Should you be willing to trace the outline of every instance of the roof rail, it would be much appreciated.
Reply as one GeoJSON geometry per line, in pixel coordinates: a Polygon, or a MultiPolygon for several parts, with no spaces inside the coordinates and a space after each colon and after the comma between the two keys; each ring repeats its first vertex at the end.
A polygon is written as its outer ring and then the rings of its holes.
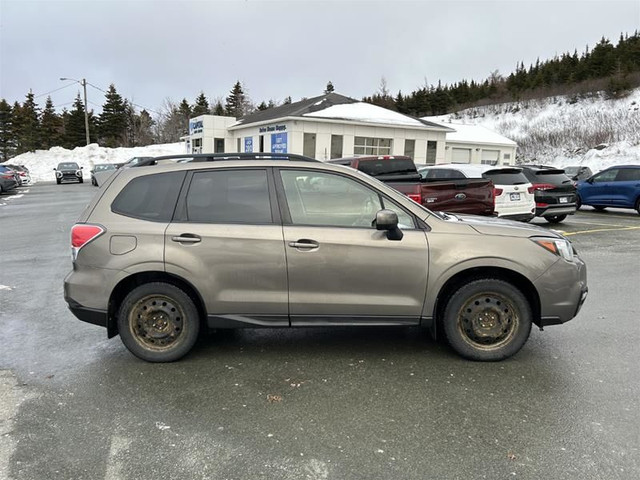
{"type": "Polygon", "coordinates": [[[203,162],[216,161],[245,160],[281,160],[311,162],[319,162],[321,161],[300,155],[285,153],[221,153],[199,154],[186,154],[177,154],[154,157],[148,159],[137,163],[134,167],[148,166],[157,164],[166,161],[174,161],[178,163],[203,162]]]}

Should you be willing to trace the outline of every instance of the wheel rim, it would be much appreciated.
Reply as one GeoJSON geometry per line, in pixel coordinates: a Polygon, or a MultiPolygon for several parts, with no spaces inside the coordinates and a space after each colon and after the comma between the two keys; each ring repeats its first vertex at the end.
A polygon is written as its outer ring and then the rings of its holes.
{"type": "Polygon", "coordinates": [[[135,340],[146,349],[161,351],[173,348],[183,335],[185,313],[181,306],[171,298],[163,295],[150,295],[144,297],[134,304],[129,315],[129,326],[135,340]]]}
{"type": "Polygon", "coordinates": [[[509,343],[517,332],[520,322],[518,311],[510,300],[504,296],[491,292],[486,292],[474,296],[465,303],[457,314],[457,327],[464,341],[475,348],[486,350],[496,350],[509,343]]]}

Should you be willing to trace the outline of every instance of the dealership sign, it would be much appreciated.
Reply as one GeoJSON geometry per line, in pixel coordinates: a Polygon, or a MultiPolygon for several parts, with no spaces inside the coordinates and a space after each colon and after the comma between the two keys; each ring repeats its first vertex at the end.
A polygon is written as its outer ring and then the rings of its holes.
{"type": "Polygon", "coordinates": [[[244,151],[247,153],[252,153],[253,151],[253,138],[251,137],[245,137],[244,140],[244,151]]]}
{"type": "Polygon", "coordinates": [[[273,126],[260,127],[259,129],[259,133],[264,133],[280,131],[286,131],[286,125],[271,125],[273,126]]]}
{"type": "Polygon", "coordinates": [[[203,129],[203,122],[204,121],[200,120],[189,121],[189,131],[190,135],[197,133],[201,133],[203,129]]]}
{"type": "Polygon", "coordinates": [[[285,132],[283,133],[276,133],[271,135],[271,153],[287,153],[287,133],[285,132]]]}

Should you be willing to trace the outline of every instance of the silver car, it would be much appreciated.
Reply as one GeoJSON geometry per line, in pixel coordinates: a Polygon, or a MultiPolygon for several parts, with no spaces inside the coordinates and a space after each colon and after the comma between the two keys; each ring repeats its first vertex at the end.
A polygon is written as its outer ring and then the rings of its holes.
{"type": "Polygon", "coordinates": [[[135,355],[150,362],[175,361],[189,352],[203,328],[422,325],[441,336],[464,358],[493,362],[512,356],[525,344],[533,323],[541,327],[563,323],[575,317],[587,295],[586,268],[568,240],[557,233],[533,226],[495,218],[453,216],[431,212],[393,189],[359,171],[287,154],[215,154],[151,159],[134,168],[117,170],[107,181],[72,228],[73,271],[64,280],[64,297],[78,319],[106,327],[109,338],[119,334],[126,347],[135,355]]]}

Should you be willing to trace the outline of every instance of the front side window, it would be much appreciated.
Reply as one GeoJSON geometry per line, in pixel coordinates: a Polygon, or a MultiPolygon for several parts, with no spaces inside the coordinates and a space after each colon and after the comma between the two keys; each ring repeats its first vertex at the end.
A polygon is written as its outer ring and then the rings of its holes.
{"type": "Polygon", "coordinates": [[[362,137],[355,136],[354,139],[354,155],[390,155],[391,153],[392,139],[384,138],[362,137]]]}
{"type": "Polygon", "coordinates": [[[380,196],[377,192],[349,178],[334,174],[306,171],[282,170],[281,175],[292,223],[298,225],[347,227],[362,227],[371,228],[377,211],[384,208],[393,209],[398,215],[400,228],[414,228],[413,218],[393,202],[380,196]]]}
{"type": "Polygon", "coordinates": [[[194,173],[189,188],[186,198],[186,214],[189,222],[200,223],[228,223],[259,224],[272,223],[272,218],[266,170],[251,170],[240,169],[236,170],[204,171],[194,173]]]}
{"type": "Polygon", "coordinates": [[[611,169],[595,176],[593,180],[594,180],[595,183],[608,182],[614,181],[617,175],[619,170],[617,169],[611,169]]]}
{"type": "Polygon", "coordinates": [[[174,211],[177,199],[184,177],[184,172],[172,172],[147,175],[135,178],[128,183],[116,197],[111,206],[111,210],[115,213],[127,216],[151,221],[162,222],[170,221],[174,211]]]}

